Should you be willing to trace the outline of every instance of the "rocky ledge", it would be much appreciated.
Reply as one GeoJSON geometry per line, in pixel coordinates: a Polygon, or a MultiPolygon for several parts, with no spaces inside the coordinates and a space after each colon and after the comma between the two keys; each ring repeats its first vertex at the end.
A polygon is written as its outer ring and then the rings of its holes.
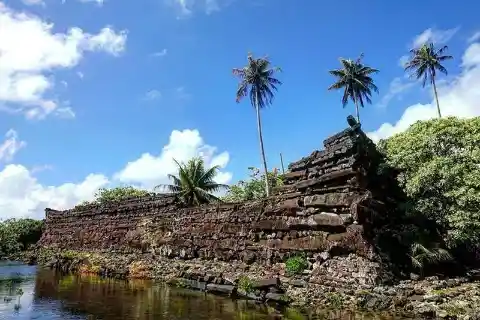
{"type": "Polygon", "coordinates": [[[310,313],[323,313],[327,310],[349,310],[361,312],[366,311],[415,318],[480,319],[480,272],[459,278],[443,279],[436,277],[431,277],[420,280],[408,280],[400,281],[388,286],[365,283],[338,283],[338,278],[342,265],[356,266],[358,270],[368,270],[368,261],[353,254],[346,256],[330,258],[329,264],[322,263],[322,268],[328,268],[333,277],[331,282],[323,275],[320,279],[316,276],[319,266],[309,263],[304,270],[296,274],[289,272],[285,263],[276,263],[267,267],[254,263],[249,265],[239,261],[224,262],[212,260],[176,260],[136,254],[94,253],[67,251],[42,250],[24,254],[24,260],[64,272],[77,273],[89,273],[101,276],[124,279],[133,278],[154,279],[164,281],[171,285],[225,295],[235,298],[251,299],[261,302],[272,302],[283,305],[287,304],[303,309],[308,309],[310,313]]]}

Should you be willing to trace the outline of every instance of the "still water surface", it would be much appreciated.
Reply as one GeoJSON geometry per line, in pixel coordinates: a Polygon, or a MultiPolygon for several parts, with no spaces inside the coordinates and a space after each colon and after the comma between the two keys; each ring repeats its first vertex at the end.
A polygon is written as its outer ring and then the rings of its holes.
{"type": "Polygon", "coordinates": [[[84,320],[97,319],[114,320],[118,319],[193,320],[259,320],[288,319],[292,320],[323,319],[329,318],[338,319],[372,319],[378,317],[370,317],[338,314],[320,317],[303,315],[293,310],[286,310],[281,314],[270,307],[244,301],[234,301],[230,299],[192,291],[174,288],[146,281],[119,281],[90,276],[83,276],[63,275],[47,270],[12,262],[0,262],[0,320],[24,320],[28,319],[47,320],[84,320]]]}

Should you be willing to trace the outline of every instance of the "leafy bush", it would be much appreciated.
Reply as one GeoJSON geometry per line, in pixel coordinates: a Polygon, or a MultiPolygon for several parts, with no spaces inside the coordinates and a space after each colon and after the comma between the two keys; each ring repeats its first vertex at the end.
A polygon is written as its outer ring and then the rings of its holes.
{"type": "Polygon", "coordinates": [[[246,276],[241,276],[238,281],[238,288],[246,293],[251,293],[253,290],[254,284],[252,280],[246,276]]]}
{"type": "Polygon", "coordinates": [[[449,248],[460,246],[479,248],[480,242],[480,118],[466,119],[460,119],[453,117],[416,122],[406,131],[379,142],[379,147],[386,155],[388,164],[394,167],[400,171],[398,178],[399,183],[411,200],[412,210],[436,222],[440,229],[449,248]]]}
{"type": "Polygon", "coordinates": [[[9,219],[0,223],[0,257],[5,257],[26,249],[31,245],[36,243],[41,238],[43,226],[43,221],[31,219],[9,219]]]}
{"type": "MultiPolygon", "coordinates": [[[[259,169],[252,167],[247,168],[250,172],[248,180],[240,180],[236,185],[232,185],[223,199],[226,202],[240,202],[252,200],[265,198],[266,194],[264,178],[264,174],[261,173],[259,169]]],[[[273,172],[269,172],[268,175],[271,188],[279,186],[283,184],[283,175],[279,174],[275,169],[273,172]]]]}
{"type": "Polygon", "coordinates": [[[122,187],[118,187],[109,189],[105,188],[101,188],[95,193],[93,201],[85,201],[76,206],[85,206],[93,204],[103,204],[121,201],[128,198],[141,197],[155,194],[146,190],[138,189],[131,186],[124,186],[122,187]]]}
{"type": "Polygon", "coordinates": [[[286,265],[285,266],[287,273],[291,275],[296,274],[301,274],[308,266],[308,262],[306,259],[304,255],[296,255],[298,256],[291,257],[286,261],[286,265]]]}

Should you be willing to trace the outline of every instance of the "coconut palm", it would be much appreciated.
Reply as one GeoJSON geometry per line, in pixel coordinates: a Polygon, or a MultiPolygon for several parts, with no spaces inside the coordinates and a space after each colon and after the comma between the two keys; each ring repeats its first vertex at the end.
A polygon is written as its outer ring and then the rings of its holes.
{"type": "Polygon", "coordinates": [[[190,206],[210,203],[221,200],[212,194],[213,193],[229,187],[223,184],[219,184],[214,181],[219,166],[214,166],[207,170],[203,159],[199,157],[191,158],[187,163],[179,163],[177,160],[173,159],[178,168],[178,175],[169,174],[168,178],[172,180],[172,184],[163,184],[156,187],[157,188],[166,188],[168,192],[176,194],[185,205],[190,206]]]}
{"type": "Polygon", "coordinates": [[[274,96],[274,91],[277,91],[278,86],[283,83],[274,77],[274,73],[281,71],[281,69],[277,67],[271,67],[270,61],[267,57],[261,58],[254,58],[252,54],[248,53],[248,64],[242,68],[234,68],[232,73],[240,79],[236,94],[236,99],[237,103],[240,102],[243,97],[249,96],[251,104],[256,109],[257,125],[261,155],[263,163],[265,186],[267,198],[270,194],[270,186],[268,178],[268,171],[264,148],[262,131],[260,110],[266,107],[272,103],[274,96]]]}
{"type": "Polygon", "coordinates": [[[410,71],[412,76],[414,76],[418,79],[422,78],[424,88],[428,80],[432,84],[437,107],[438,116],[441,118],[441,111],[439,105],[438,97],[435,79],[437,70],[447,75],[448,73],[446,68],[440,63],[454,58],[449,55],[444,55],[448,48],[447,46],[444,46],[439,49],[436,49],[433,43],[423,45],[419,48],[410,49],[411,56],[410,60],[405,65],[405,71],[410,71]]]}
{"type": "Polygon", "coordinates": [[[360,123],[359,106],[364,107],[364,101],[371,103],[372,90],[378,93],[378,89],[373,80],[371,75],[379,72],[379,70],[369,67],[362,63],[363,54],[361,54],[359,58],[355,60],[339,58],[342,66],[341,69],[330,70],[329,73],[337,78],[336,82],[327,89],[330,90],[334,90],[343,89],[342,103],[344,108],[347,104],[349,99],[351,99],[355,105],[357,122],[360,123]]]}

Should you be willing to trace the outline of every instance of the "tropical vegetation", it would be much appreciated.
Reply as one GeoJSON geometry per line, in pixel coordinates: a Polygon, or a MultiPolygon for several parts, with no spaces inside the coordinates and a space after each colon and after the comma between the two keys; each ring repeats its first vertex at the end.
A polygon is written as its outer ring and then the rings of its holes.
{"type": "Polygon", "coordinates": [[[410,60],[405,65],[405,71],[413,73],[410,75],[415,77],[418,79],[422,79],[423,88],[428,82],[432,84],[439,118],[441,118],[441,112],[439,104],[436,84],[435,79],[438,71],[447,75],[447,69],[442,64],[443,61],[453,59],[453,57],[445,54],[448,48],[447,46],[442,46],[438,50],[432,42],[427,44],[423,44],[420,48],[415,48],[410,51],[411,55],[410,60]]]}
{"type": "Polygon", "coordinates": [[[272,104],[274,97],[274,92],[278,90],[278,86],[283,83],[273,76],[282,69],[276,67],[271,67],[271,63],[267,57],[261,58],[254,58],[252,54],[248,54],[248,64],[241,68],[233,68],[233,74],[239,78],[239,84],[236,93],[236,98],[237,104],[244,97],[249,96],[251,105],[255,108],[257,121],[257,127],[264,172],[264,177],[266,196],[270,196],[270,187],[268,177],[268,170],[264,147],[261,119],[261,114],[260,110],[272,104]]]}
{"type": "Polygon", "coordinates": [[[35,244],[41,237],[43,226],[43,221],[31,219],[8,219],[0,222],[0,259],[5,258],[20,251],[28,249],[30,245],[35,244]]]}
{"type": "Polygon", "coordinates": [[[355,106],[357,122],[360,123],[360,118],[359,105],[363,108],[365,102],[372,103],[371,99],[372,91],[378,93],[378,89],[374,82],[372,75],[378,73],[379,70],[370,67],[361,62],[364,56],[362,53],[356,60],[340,58],[340,62],[343,68],[331,70],[328,72],[336,78],[336,82],[329,87],[328,90],[343,90],[342,103],[344,108],[348,103],[349,99],[353,102],[355,106]]]}
{"type": "Polygon", "coordinates": [[[170,193],[177,195],[180,200],[184,205],[189,206],[205,204],[222,201],[214,194],[229,188],[228,185],[216,183],[215,178],[218,172],[219,166],[214,166],[208,169],[205,166],[203,158],[199,157],[194,157],[186,163],[181,163],[174,159],[178,170],[178,175],[170,174],[167,177],[173,182],[170,184],[162,184],[156,187],[156,190],[160,188],[170,193]]]}
{"type": "Polygon", "coordinates": [[[448,248],[455,252],[475,251],[480,254],[480,124],[480,118],[464,119],[449,117],[425,121],[420,121],[414,124],[407,130],[379,143],[379,147],[386,155],[388,164],[399,170],[398,180],[409,199],[409,213],[422,216],[434,222],[437,226],[448,248]]]}

